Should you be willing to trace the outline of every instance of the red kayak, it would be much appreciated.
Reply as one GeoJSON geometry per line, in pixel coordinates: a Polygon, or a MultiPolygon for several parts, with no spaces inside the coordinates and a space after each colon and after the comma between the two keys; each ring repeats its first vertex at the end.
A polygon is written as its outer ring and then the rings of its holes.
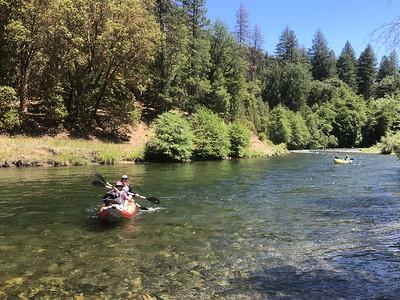
{"type": "Polygon", "coordinates": [[[137,213],[138,209],[135,203],[131,201],[130,201],[127,206],[123,205],[115,204],[109,205],[111,206],[106,206],[103,204],[98,213],[99,217],[102,221],[113,222],[111,223],[119,222],[126,219],[130,219],[134,217],[137,213]]]}

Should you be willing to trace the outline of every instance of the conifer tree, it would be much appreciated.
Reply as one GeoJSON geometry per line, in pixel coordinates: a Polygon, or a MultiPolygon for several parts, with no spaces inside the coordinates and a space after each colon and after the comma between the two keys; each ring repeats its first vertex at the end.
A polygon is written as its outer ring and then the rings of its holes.
{"type": "Polygon", "coordinates": [[[317,31],[312,42],[312,46],[310,50],[310,59],[312,67],[312,74],[315,80],[319,80],[322,81],[328,78],[334,77],[336,73],[336,59],[333,50],[329,49],[327,42],[323,34],[319,29],[317,31]]]}
{"type": "Polygon", "coordinates": [[[393,50],[390,55],[389,57],[385,56],[383,56],[380,64],[377,76],[377,80],[380,81],[386,77],[388,76],[392,76],[396,75],[398,66],[397,55],[395,51],[396,50],[393,50]]]}
{"type": "Polygon", "coordinates": [[[275,54],[281,61],[286,62],[295,63],[299,62],[300,58],[300,50],[297,38],[294,31],[289,28],[287,25],[279,37],[279,41],[276,47],[275,54]]]}
{"type": "Polygon", "coordinates": [[[241,4],[236,14],[236,22],[234,32],[236,38],[240,45],[247,45],[249,40],[250,35],[249,22],[249,15],[246,9],[243,4],[241,4]]]}
{"type": "Polygon", "coordinates": [[[364,51],[361,53],[357,63],[357,79],[358,93],[362,95],[367,99],[373,95],[374,87],[374,83],[376,76],[376,61],[374,53],[372,48],[370,44],[368,44],[364,51]]]}
{"type": "Polygon", "coordinates": [[[347,41],[338,59],[337,63],[337,67],[338,77],[347,84],[354,90],[357,88],[356,82],[356,71],[357,73],[356,64],[356,60],[355,53],[349,41],[347,41]]]}

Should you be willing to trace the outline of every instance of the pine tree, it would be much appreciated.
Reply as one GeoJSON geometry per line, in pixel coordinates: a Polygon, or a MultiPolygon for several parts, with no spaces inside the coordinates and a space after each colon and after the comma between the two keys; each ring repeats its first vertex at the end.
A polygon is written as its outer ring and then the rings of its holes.
{"type": "Polygon", "coordinates": [[[380,81],[386,77],[388,76],[392,76],[396,75],[398,66],[397,55],[395,51],[396,50],[393,50],[390,55],[389,57],[385,56],[383,56],[380,64],[377,76],[377,80],[380,81]]]}
{"type": "Polygon", "coordinates": [[[262,70],[263,64],[263,59],[262,46],[264,42],[263,39],[260,27],[256,25],[252,34],[251,33],[250,42],[251,42],[250,47],[250,58],[249,56],[250,64],[249,69],[250,79],[251,81],[255,79],[256,77],[260,77],[261,76],[260,71],[262,70]]]}
{"type": "Polygon", "coordinates": [[[310,57],[312,68],[312,74],[315,80],[319,80],[322,81],[328,78],[334,77],[336,73],[336,60],[334,52],[328,48],[327,42],[324,36],[319,29],[316,33],[312,42],[312,46],[310,50],[310,57]]]}
{"type": "Polygon", "coordinates": [[[278,44],[277,44],[275,53],[276,55],[281,61],[286,62],[296,63],[299,62],[300,58],[300,50],[297,38],[294,31],[289,28],[289,26],[286,26],[284,30],[282,32],[280,36],[278,44]]]}
{"type": "Polygon", "coordinates": [[[250,36],[249,21],[249,16],[247,11],[245,7],[241,4],[236,14],[236,18],[235,31],[234,29],[235,36],[238,42],[243,45],[247,45],[250,36]]]}
{"type": "Polygon", "coordinates": [[[366,99],[370,98],[373,94],[374,88],[374,83],[376,76],[376,61],[374,53],[372,48],[370,44],[368,44],[364,51],[361,53],[357,63],[357,79],[358,93],[363,95],[366,99]]]}
{"type": "Polygon", "coordinates": [[[349,41],[347,41],[338,59],[337,64],[337,70],[339,78],[347,84],[354,90],[355,90],[357,86],[356,81],[356,71],[357,73],[356,64],[356,60],[355,53],[349,41]]]}
{"type": "Polygon", "coordinates": [[[211,88],[210,83],[207,76],[209,71],[210,63],[210,41],[206,33],[209,24],[209,20],[206,15],[205,0],[182,0],[182,5],[186,20],[186,26],[190,29],[191,33],[189,38],[188,51],[188,55],[185,67],[182,73],[184,83],[183,84],[186,94],[182,101],[183,101],[182,106],[186,111],[193,111],[197,104],[205,101],[207,93],[209,93],[211,88]]]}

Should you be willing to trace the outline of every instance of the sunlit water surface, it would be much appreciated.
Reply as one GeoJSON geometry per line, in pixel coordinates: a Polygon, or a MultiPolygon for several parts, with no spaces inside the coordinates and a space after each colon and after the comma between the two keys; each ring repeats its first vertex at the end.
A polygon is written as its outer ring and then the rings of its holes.
{"type": "Polygon", "coordinates": [[[298,153],[279,158],[181,164],[151,164],[63,168],[9,169],[0,170],[0,187],[2,192],[0,218],[0,298],[66,299],[81,296],[91,299],[354,299],[399,299],[400,290],[400,163],[396,157],[361,154],[352,154],[355,160],[353,165],[335,166],[332,158],[339,153],[298,153]],[[101,172],[110,182],[126,172],[139,194],[160,197],[161,204],[157,207],[146,201],[139,202],[150,211],[143,211],[133,220],[114,226],[101,226],[96,215],[104,190],[90,185],[94,172],[101,172]]]}

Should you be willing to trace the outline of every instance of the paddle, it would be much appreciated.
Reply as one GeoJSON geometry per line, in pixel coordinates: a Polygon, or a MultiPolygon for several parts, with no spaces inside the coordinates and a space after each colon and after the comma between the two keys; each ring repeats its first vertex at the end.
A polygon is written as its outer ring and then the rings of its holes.
{"type": "MultiPolygon", "coordinates": [[[[105,179],[101,174],[97,173],[95,174],[96,180],[92,182],[92,185],[96,186],[100,186],[100,185],[107,188],[112,188],[113,186],[108,182],[105,179]]],[[[134,193],[126,192],[130,195],[132,195],[138,197],[142,199],[145,199],[155,204],[159,204],[160,202],[160,200],[158,198],[150,196],[151,197],[147,197],[137,194],[139,193],[134,193]]]]}

